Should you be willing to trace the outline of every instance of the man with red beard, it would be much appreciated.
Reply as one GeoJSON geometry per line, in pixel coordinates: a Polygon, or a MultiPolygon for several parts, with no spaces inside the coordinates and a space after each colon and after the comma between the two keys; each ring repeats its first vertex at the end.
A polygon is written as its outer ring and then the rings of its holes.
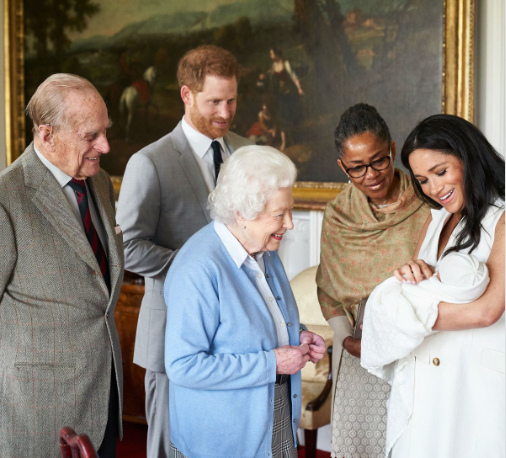
{"type": "Polygon", "coordinates": [[[161,458],[169,456],[169,382],[165,371],[164,356],[166,309],[163,292],[164,280],[172,262],[179,249],[196,232],[211,221],[207,203],[208,195],[214,188],[221,163],[237,149],[252,142],[229,131],[236,109],[239,66],[233,55],[218,46],[204,45],[190,51],[180,60],[177,73],[181,96],[185,106],[185,116],[172,132],[133,155],[127,165],[122,184],[117,213],[117,220],[123,231],[126,269],[145,277],[145,290],[138,321],[133,362],[145,368],[146,414],[148,426],[147,458],[161,458]]]}

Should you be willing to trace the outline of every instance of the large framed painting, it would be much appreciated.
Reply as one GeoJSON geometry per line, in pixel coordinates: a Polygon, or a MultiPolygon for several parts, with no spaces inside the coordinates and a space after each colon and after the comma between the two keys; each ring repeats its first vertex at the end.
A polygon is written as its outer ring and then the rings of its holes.
{"type": "Polygon", "coordinates": [[[203,43],[213,43],[227,48],[236,55],[242,70],[237,111],[232,130],[259,143],[272,145],[284,151],[297,164],[300,180],[294,188],[298,207],[317,208],[344,187],[345,176],[337,166],[333,140],[333,132],[343,111],[357,102],[373,104],[388,123],[395,141],[400,145],[417,122],[430,114],[445,112],[473,120],[473,42],[474,0],[386,0],[379,2],[364,0],[173,0],[169,2],[154,0],[69,0],[5,0],[7,162],[11,163],[31,140],[31,126],[26,122],[23,109],[36,88],[48,75],[57,72],[70,72],[86,77],[96,86],[106,101],[114,124],[109,133],[112,154],[102,157],[102,165],[113,177],[121,177],[130,155],[171,131],[184,114],[175,73],[178,61],[186,51],[203,43]]]}

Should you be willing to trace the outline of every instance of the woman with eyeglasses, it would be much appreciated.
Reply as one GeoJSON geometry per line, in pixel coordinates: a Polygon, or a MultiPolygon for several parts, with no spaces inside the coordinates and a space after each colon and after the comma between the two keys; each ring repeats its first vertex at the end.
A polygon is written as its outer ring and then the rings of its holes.
{"type": "Polygon", "coordinates": [[[323,314],[334,331],[333,362],[334,380],[332,416],[332,457],[384,458],[385,454],[386,404],[390,388],[387,383],[370,374],[360,366],[361,341],[352,337],[361,300],[366,299],[377,285],[392,275],[393,271],[411,258],[415,250],[419,234],[430,212],[428,207],[416,196],[411,179],[401,171],[394,168],[396,145],[385,122],[374,107],[364,104],[357,104],[344,112],[335,131],[335,142],[338,153],[338,164],[349,177],[351,185],[327,205],[324,216],[321,243],[321,262],[317,273],[318,295],[323,314]]]}

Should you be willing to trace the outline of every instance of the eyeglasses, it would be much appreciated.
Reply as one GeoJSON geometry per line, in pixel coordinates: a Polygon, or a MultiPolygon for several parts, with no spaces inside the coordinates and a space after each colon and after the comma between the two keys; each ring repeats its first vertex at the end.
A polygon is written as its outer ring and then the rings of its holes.
{"type": "Polygon", "coordinates": [[[389,167],[391,160],[391,149],[390,147],[388,156],[383,157],[375,160],[368,164],[365,164],[345,169],[346,173],[353,178],[361,178],[366,174],[369,167],[377,171],[381,171],[386,169],[389,167]]]}

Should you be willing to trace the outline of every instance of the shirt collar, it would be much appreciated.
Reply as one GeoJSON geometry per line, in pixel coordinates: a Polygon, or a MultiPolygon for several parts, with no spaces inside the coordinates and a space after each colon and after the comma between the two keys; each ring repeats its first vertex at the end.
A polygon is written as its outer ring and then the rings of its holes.
{"type": "MultiPolygon", "coordinates": [[[[250,256],[241,244],[231,232],[226,225],[220,222],[214,221],[214,227],[215,231],[219,237],[238,268],[240,268],[247,260],[251,260],[253,262],[257,261],[251,256],[250,256]]],[[[263,252],[256,254],[257,258],[262,257],[264,253],[263,252]]]]}
{"type": "MultiPolygon", "coordinates": [[[[213,140],[195,129],[188,124],[183,115],[182,124],[183,131],[193,151],[202,159],[206,153],[210,148],[213,140]]],[[[221,146],[223,151],[226,151],[226,147],[225,144],[224,139],[225,138],[222,137],[214,139],[219,142],[221,146]]]]}
{"type": "Polygon", "coordinates": [[[34,149],[38,157],[41,161],[49,170],[62,188],[66,186],[72,179],[72,177],[66,174],[53,164],[46,158],[42,154],[34,145],[34,149]]]}

